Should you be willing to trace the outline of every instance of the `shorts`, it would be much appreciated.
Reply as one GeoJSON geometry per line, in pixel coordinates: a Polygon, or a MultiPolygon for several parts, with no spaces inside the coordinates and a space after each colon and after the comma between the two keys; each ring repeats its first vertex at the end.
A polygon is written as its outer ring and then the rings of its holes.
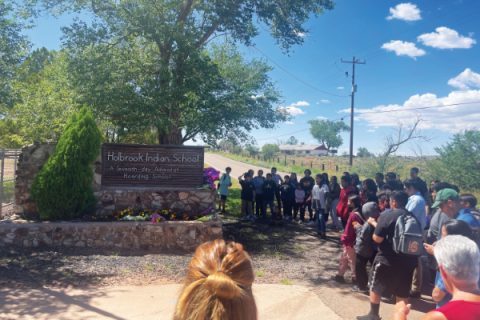
{"type": "Polygon", "coordinates": [[[406,264],[399,263],[394,265],[387,265],[376,259],[375,259],[370,272],[369,290],[381,295],[387,292],[391,293],[400,298],[408,298],[409,296],[415,266],[409,266],[406,264]]]}
{"type": "Polygon", "coordinates": [[[226,201],[227,199],[227,195],[220,195],[220,199],[223,201],[226,201]]]}

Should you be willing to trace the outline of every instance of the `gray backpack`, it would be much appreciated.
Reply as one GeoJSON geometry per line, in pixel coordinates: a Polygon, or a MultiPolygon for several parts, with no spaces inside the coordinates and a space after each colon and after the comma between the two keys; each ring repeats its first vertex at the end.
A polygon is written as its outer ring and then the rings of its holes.
{"type": "Polygon", "coordinates": [[[374,252],[373,245],[372,241],[373,229],[366,221],[357,232],[355,245],[354,247],[356,254],[365,258],[369,258],[373,256],[374,252]]]}
{"type": "Polygon", "coordinates": [[[396,222],[394,235],[392,241],[393,239],[393,249],[396,253],[408,255],[413,256],[418,256],[422,255],[424,251],[423,244],[423,231],[420,223],[412,213],[408,212],[399,217],[396,222]]]}

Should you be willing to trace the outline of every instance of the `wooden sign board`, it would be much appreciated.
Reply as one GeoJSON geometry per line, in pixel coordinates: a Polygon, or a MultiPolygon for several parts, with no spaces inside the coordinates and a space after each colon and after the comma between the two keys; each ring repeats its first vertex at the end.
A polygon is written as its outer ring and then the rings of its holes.
{"type": "Polygon", "coordinates": [[[171,188],[194,188],[202,186],[203,182],[204,156],[204,147],[188,146],[150,145],[114,144],[102,144],[102,185],[109,186],[137,186],[171,188]]]}

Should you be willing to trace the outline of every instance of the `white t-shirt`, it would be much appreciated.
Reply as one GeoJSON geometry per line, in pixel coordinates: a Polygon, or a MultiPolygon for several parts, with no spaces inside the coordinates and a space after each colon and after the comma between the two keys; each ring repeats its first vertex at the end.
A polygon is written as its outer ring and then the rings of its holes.
{"type": "Polygon", "coordinates": [[[329,191],[329,188],[327,184],[323,184],[320,188],[320,186],[316,184],[313,188],[312,191],[312,199],[315,200],[319,200],[322,209],[326,209],[326,195],[329,191]]]}

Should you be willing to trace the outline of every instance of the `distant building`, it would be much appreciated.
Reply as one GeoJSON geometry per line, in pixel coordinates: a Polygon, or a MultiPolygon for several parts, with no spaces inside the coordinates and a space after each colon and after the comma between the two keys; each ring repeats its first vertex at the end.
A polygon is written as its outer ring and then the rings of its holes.
{"type": "Polygon", "coordinates": [[[279,148],[281,152],[281,153],[285,154],[294,155],[300,155],[307,156],[305,155],[314,156],[327,156],[328,152],[327,148],[323,145],[317,146],[319,145],[280,145],[279,148]]]}

